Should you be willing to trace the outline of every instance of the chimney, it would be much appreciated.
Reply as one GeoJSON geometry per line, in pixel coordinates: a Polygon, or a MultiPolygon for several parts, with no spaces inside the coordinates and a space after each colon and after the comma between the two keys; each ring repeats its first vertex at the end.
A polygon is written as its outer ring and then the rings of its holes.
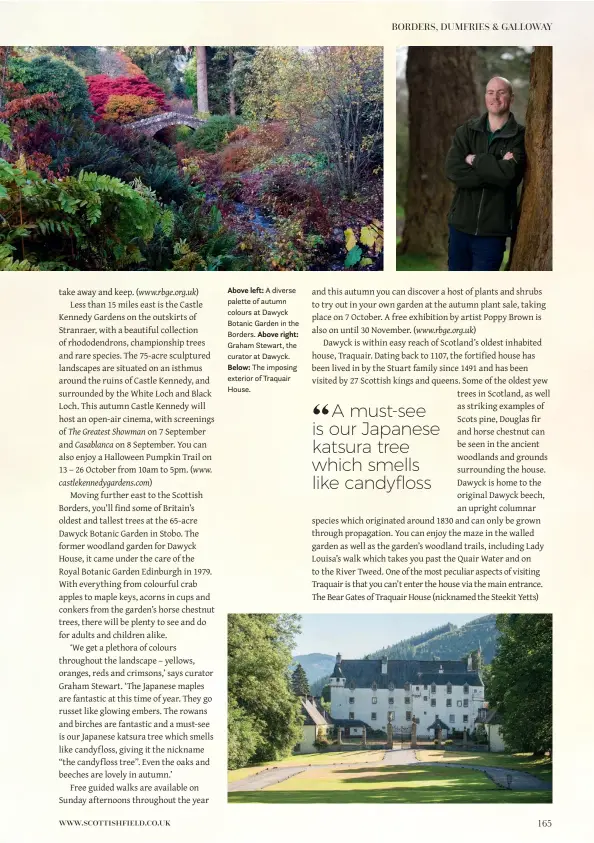
{"type": "Polygon", "coordinates": [[[388,669],[388,660],[387,656],[383,656],[382,658],[382,662],[381,671],[383,675],[387,675],[388,669]]]}
{"type": "Polygon", "coordinates": [[[472,662],[472,656],[470,653],[468,656],[467,669],[468,671],[472,671],[473,667],[472,662]]]}
{"type": "Polygon", "coordinates": [[[439,666],[439,674],[443,674],[444,673],[443,666],[441,663],[439,666]]]}
{"type": "Polygon", "coordinates": [[[341,665],[342,657],[339,651],[336,656],[336,663],[341,665]]]}

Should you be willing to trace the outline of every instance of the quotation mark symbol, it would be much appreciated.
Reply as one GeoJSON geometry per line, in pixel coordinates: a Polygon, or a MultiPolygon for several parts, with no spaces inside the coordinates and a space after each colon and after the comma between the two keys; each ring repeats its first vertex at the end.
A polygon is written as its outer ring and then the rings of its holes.
{"type": "Polygon", "coordinates": [[[328,406],[326,405],[320,410],[318,405],[316,405],[313,411],[313,413],[317,415],[318,414],[322,413],[323,414],[327,414],[329,413],[328,406]]]}

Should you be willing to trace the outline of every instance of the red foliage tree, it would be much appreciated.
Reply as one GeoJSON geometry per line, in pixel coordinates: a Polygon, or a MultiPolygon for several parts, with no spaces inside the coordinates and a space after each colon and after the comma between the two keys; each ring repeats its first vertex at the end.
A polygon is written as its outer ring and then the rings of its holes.
{"type": "Polygon", "coordinates": [[[0,112],[0,120],[7,123],[10,127],[13,146],[12,151],[6,153],[9,160],[17,160],[20,155],[24,155],[26,166],[30,169],[36,170],[46,177],[53,178],[56,174],[50,168],[52,157],[44,153],[44,149],[51,139],[59,139],[59,135],[51,130],[45,118],[59,110],[60,106],[59,100],[53,92],[35,94],[10,100],[0,112]]]}
{"type": "Polygon", "coordinates": [[[95,111],[93,119],[97,121],[103,119],[106,105],[111,96],[123,96],[130,95],[142,98],[152,98],[157,102],[160,111],[170,110],[165,101],[165,94],[163,90],[148,80],[146,76],[140,75],[133,77],[122,76],[113,78],[102,74],[87,77],[86,81],[88,86],[89,95],[95,111]]]}

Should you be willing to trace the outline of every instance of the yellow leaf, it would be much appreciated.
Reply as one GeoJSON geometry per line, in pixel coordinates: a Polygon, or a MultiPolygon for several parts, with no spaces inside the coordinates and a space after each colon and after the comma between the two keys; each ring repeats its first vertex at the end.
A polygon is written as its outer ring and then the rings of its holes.
{"type": "Polygon", "coordinates": [[[371,249],[375,243],[376,237],[377,232],[375,228],[371,226],[366,226],[361,228],[360,239],[361,243],[371,249]]]}
{"type": "Polygon", "coordinates": [[[345,237],[345,242],[347,251],[349,251],[357,244],[357,240],[356,236],[351,228],[347,228],[344,233],[345,237]]]}

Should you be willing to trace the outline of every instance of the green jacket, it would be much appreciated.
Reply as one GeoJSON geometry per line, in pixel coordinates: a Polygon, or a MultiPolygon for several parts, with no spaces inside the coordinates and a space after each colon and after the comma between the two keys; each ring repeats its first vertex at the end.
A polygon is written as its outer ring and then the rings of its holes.
{"type": "Polygon", "coordinates": [[[488,114],[484,113],[480,118],[470,120],[457,129],[446,160],[446,176],[457,186],[447,221],[456,229],[467,234],[485,236],[509,236],[514,232],[517,222],[517,189],[523,177],[526,160],[524,142],[525,128],[518,124],[512,113],[501,132],[488,143],[488,114]],[[466,163],[465,159],[468,154],[476,154],[472,166],[466,163]],[[513,152],[514,160],[502,160],[506,152],[513,152]]]}

